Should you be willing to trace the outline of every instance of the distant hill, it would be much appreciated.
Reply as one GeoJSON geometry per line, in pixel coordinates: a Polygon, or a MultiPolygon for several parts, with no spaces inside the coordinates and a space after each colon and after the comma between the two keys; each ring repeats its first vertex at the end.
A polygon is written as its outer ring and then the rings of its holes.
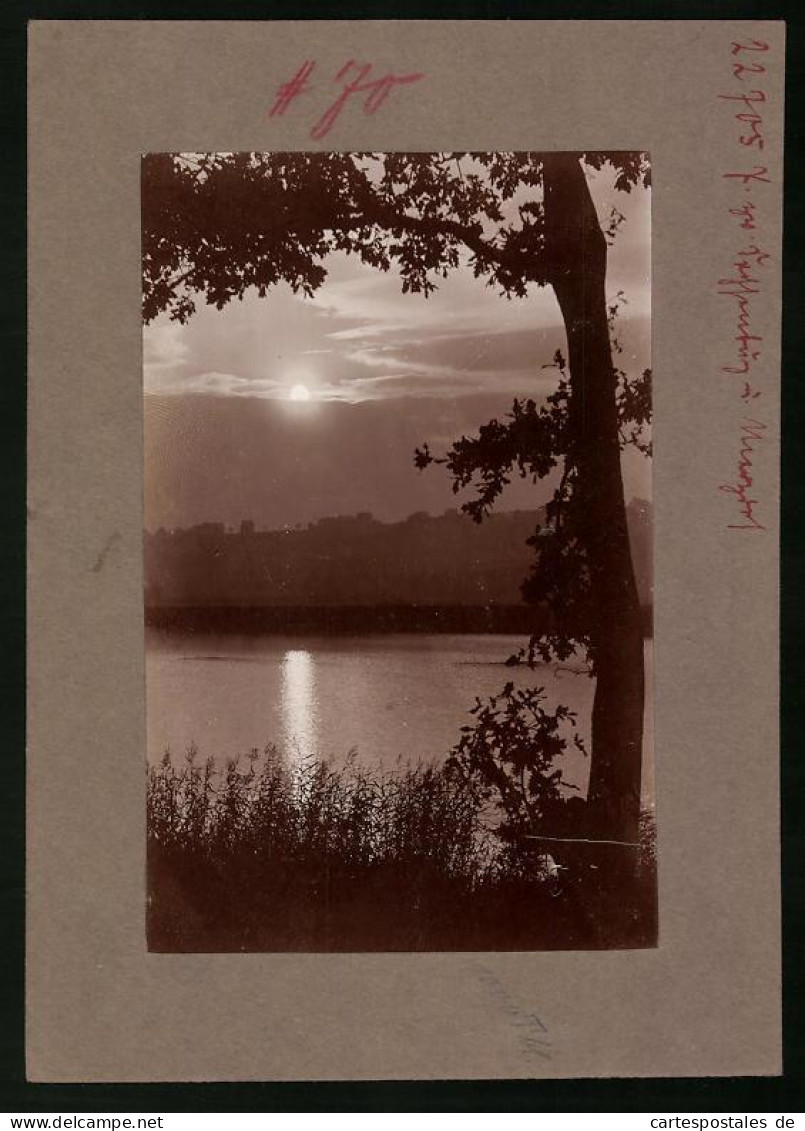
{"type": "MultiPolygon", "coordinates": [[[[180,530],[144,534],[145,601],[148,609],[225,607],[285,609],[345,609],[361,607],[509,607],[521,604],[520,586],[531,565],[534,551],[525,543],[543,517],[542,513],[524,510],[496,513],[480,525],[454,510],[435,517],[421,511],[398,523],[381,523],[367,513],[322,519],[303,528],[259,531],[247,520],[236,533],[211,523],[180,530]]],[[[641,603],[646,607],[652,604],[651,503],[633,499],[628,508],[629,526],[641,603]]]]}

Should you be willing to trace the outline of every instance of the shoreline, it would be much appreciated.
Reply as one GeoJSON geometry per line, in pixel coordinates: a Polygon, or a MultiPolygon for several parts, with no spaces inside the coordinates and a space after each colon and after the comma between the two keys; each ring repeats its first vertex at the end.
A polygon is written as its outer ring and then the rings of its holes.
{"type": "MultiPolygon", "coordinates": [[[[205,632],[245,635],[302,635],[339,636],[398,633],[519,635],[526,636],[546,631],[550,626],[550,618],[544,611],[524,605],[347,606],[325,606],[151,605],[144,608],[145,627],[186,633],[205,632]]],[[[645,639],[652,639],[652,607],[643,607],[643,633],[645,639]]]]}

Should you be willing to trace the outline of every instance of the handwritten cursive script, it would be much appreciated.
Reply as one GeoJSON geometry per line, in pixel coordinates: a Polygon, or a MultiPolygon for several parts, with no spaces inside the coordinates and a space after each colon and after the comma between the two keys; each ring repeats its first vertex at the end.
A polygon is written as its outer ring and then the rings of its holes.
{"type": "Polygon", "coordinates": [[[736,481],[729,484],[722,484],[719,489],[723,492],[733,495],[744,522],[728,524],[728,529],[765,531],[766,527],[756,518],[755,511],[759,501],[749,496],[754,483],[753,468],[753,457],[757,443],[763,440],[767,425],[763,422],[750,418],[744,418],[740,430],[740,445],[736,481]]]}
{"type": "Polygon", "coordinates": [[[769,258],[769,254],[753,244],[749,248],[739,251],[732,265],[732,275],[718,280],[718,294],[732,299],[737,309],[736,332],[734,339],[738,344],[737,355],[734,364],[721,366],[724,372],[736,374],[747,374],[762,355],[759,346],[763,341],[763,336],[752,332],[752,298],[761,292],[761,283],[759,270],[769,258]]]}
{"type": "MultiPolygon", "coordinates": [[[[744,405],[762,400],[762,385],[756,372],[763,362],[764,339],[757,307],[763,295],[765,280],[763,271],[770,256],[759,242],[747,243],[743,241],[733,253],[729,272],[717,281],[717,294],[727,299],[733,310],[733,355],[721,365],[721,371],[734,381],[733,391],[744,405]]],[[[764,151],[766,144],[764,116],[768,102],[763,76],[767,73],[768,43],[755,39],[731,43],[733,87],[729,91],[720,93],[717,97],[732,110],[732,129],[736,143],[744,150],[764,151]]],[[[743,416],[739,423],[739,451],[734,482],[720,484],[718,490],[734,497],[742,522],[727,522],[727,529],[764,531],[766,527],[758,516],[759,500],[751,495],[756,476],[753,465],[757,445],[763,440],[767,426],[762,420],[743,416]]],[[[720,175],[742,196],[730,200],[727,213],[743,232],[757,233],[763,226],[763,186],[772,183],[767,166],[756,164],[750,168],[731,168],[720,175]]]]}

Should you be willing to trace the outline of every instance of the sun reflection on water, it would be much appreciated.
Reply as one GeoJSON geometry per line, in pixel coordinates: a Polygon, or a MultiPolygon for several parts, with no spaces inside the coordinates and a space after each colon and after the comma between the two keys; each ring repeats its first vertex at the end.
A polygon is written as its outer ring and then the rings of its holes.
{"type": "Polygon", "coordinates": [[[314,662],[311,653],[305,650],[290,650],[285,653],[282,663],[282,682],[281,703],[285,750],[290,757],[300,760],[317,756],[318,750],[318,732],[314,680],[314,662]]]}

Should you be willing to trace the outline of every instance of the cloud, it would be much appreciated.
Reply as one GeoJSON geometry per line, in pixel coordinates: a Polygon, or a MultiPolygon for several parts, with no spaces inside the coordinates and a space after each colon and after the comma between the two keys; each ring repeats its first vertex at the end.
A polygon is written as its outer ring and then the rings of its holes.
{"type": "Polygon", "coordinates": [[[433,334],[449,336],[470,330],[498,333],[514,327],[537,326],[557,321],[558,311],[551,293],[534,286],[525,299],[502,299],[497,292],[466,270],[456,272],[438,281],[437,290],[429,296],[402,293],[402,281],[396,270],[381,274],[365,266],[354,266],[351,278],[339,278],[341,271],[310,298],[299,297],[297,301],[308,303],[331,323],[353,323],[327,329],[327,339],[333,343],[392,339],[399,344],[422,339],[433,334]]]}
{"type": "Polygon", "coordinates": [[[143,364],[145,386],[156,391],[172,384],[177,380],[186,367],[189,351],[189,347],[181,325],[174,323],[165,323],[145,327],[143,333],[143,364]]]}

